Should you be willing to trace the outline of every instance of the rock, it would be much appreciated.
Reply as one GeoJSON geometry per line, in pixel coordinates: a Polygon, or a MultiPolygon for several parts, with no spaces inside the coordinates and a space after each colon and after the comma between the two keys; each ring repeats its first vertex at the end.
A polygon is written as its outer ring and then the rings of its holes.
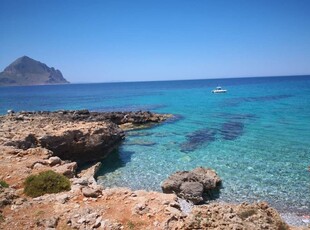
{"type": "MultiPolygon", "coordinates": [[[[147,111],[129,112],[91,112],[86,110],[67,111],[63,110],[54,112],[43,111],[33,112],[20,112],[16,114],[3,116],[5,123],[9,123],[7,127],[10,133],[11,126],[17,132],[14,138],[7,136],[3,141],[3,145],[15,147],[18,150],[23,150],[24,155],[28,149],[40,148],[50,150],[53,156],[56,156],[63,160],[67,160],[74,161],[81,164],[99,161],[103,159],[113,150],[118,147],[125,136],[125,132],[118,126],[123,124],[144,125],[148,126],[165,120],[171,115],[161,114],[155,114],[147,111]]],[[[51,165],[57,164],[52,161],[51,165]]]]}
{"type": "Polygon", "coordinates": [[[84,187],[83,189],[82,187],[82,192],[85,197],[90,197],[95,198],[99,196],[100,195],[102,195],[102,191],[100,190],[96,190],[88,187],[84,187]]]}
{"type": "Polygon", "coordinates": [[[77,223],[81,224],[86,222],[86,219],[85,218],[80,218],[77,222],[77,223]]]}
{"type": "Polygon", "coordinates": [[[14,204],[17,205],[21,205],[26,201],[28,200],[25,198],[17,198],[16,200],[15,198],[14,204]]]}
{"type": "Polygon", "coordinates": [[[76,125],[69,125],[62,131],[52,134],[47,134],[38,139],[38,142],[44,147],[53,151],[54,155],[60,157],[61,159],[68,160],[76,161],[78,163],[83,163],[95,161],[102,159],[116,147],[124,137],[124,132],[115,124],[110,122],[100,123],[94,123],[90,122],[88,123],[80,123],[76,125]]]}
{"type": "Polygon", "coordinates": [[[191,201],[195,204],[197,204],[203,201],[203,197],[202,197],[204,189],[203,186],[203,184],[198,182],[185,182],[181,184],[179,195],[183,198],[191,201]]]}
{"type": "MultiPolygon", "coordinates": [[[[13,146],[19,149],[21,149],[26,150],[30,148],[34,148],[37,147],[38,143],[38,139],[37,141],[35,134],[29,133],[31,134],[29,134],[20,140],[16,140],[7,142],[5,145],[9,146],[13,146]]],[[[21,115],[16,118],[17,119],[18,117],[18,120],[22,120],[24,119],[22,115],[21,115]]]]}
{"type": "Polygon", "coordinates": [[[96,180],[95,179],[96,175],[99,170],[101,166],[101,162],[98,162],[96,163],[87,169],[80,171],[82,172],[78,175],[80,176],[86,180],[87,180],[87,183],[92,184],[97,184],[96,180]]]}
{"type": "Polygon", "coordinates": [[[46,223],[45,226],[49,228],[56,228],[59,220],[59,217],[53,217],[47,220],[46,219],[46,223]]]}
{"type": "Polygon", "coordinates": [[[34,164],[32,168],[33,169],[41,169],[45,167],[44,165],[38,162],[34,164]]]}
{"type": "Polygon", "coordinates": [[[143,203],[139,203],[135,205],[132,211],[133,215],[134,214],[142,215],[147,213],[147,211],[148,213],[150,209],[147,207],[146,203],[142,202],[143,203]]]}
{"type": "Polygon", "coordinates": [[[202,183],[204,187],[204,189],[213,189],[221,184],[222,181],[215,171],[212,169],[205,168],[201,167],[198,167],[191,171],[198,177],[198,180],[202,181],[202,183]]]}
{"type": "Polygon", "coordinates": [[[75,178],[72,180],[72,184],[74,185],[78,185],[87,186],[88,184],[88,179],[83,177],[81,178],[75,178]]]}
{"type": "Polygon", "coordinates": [[[281,217],[274,209],[270,208],[261,208],[259,204],[247,204],[245,203],[237,205],[231,204],[224,204],[212,203],[214,204],[202,205],[196,206],[193,210],[187,217],[176,222],[168,229],[182,229],[186,230],[195,229],[249,229],[253,230],[270,229],[291,229],[281,218],[281,217]]]}
{"type": "Polygon", "coordinates": [[[0,187],[0,208],[2,208],[6,205],[8,205],[12,204],[13,200],[18,197],[16,194],[16,190],[11,188],[4,188],[0,187]]]}
{"type": "Polygon", "coordinates": [[[38,169],[43,167],[48,164],[46,161],[42,160],[37,160],[33,162],[32,162],[27,165],[28,168],[33,169],[38,169]]]}
{"type": "Polygon", "coordinates": [[[52,166],[59,164],[61,164],[61,159],[59,157],[55,156],[51,157],[48,159],[48,161],[49,165],[52,166]]]}
{"type": "Polygon", "coordinates": [[[59,166],[55,168],[55,171],[58,173],[62,174],[67,177],[70,178],[74,177],[76,173],[77,165],[77,163],[75,162],[70,162],[72,163],[67,163],[59,166]]]}
{"type": "Polygon", "coordinates": [[[180,209],[183,213],[187,215],[190,214],[194,206],[193,203],[183,199],[179,198],[178,199],[178,204],[180,205],[180,209]]]}
{"type": "Polygon", "coordinates": [[[161,186],[164,193],[174,193],[178,196],[185,199],[197,204],[203,201],[203,194],[219,188],[220,184],[221,184],[221,180],[218,176],[214,170],[200,167],[190,171],[180,171],[173,174],[166,180],[162,184],[161,186]]]}
{"type": "Polygon", "coordinates": [[[94,225],[93,224],[92,228],[97,228],[101,226],[102,217],[101,216],[97,218],[94,225]]]}
{"type": "Polygon", "coordinates": [[[67,194],[62,194],[57,196],[56,195],[56,199],[59,203],[63,204],[67,202],[70,198],[71,197],[67,194]]]}
{"type": "Polygon", "coordinates": [[[182,212],[179,210],[173,207],[166,207],[165,211],[169,213],[171,215],[178,217],[182,215],[182,212]]]}
{"type": "Polygon", "coordinates": [[[88,223],[90,225],[94,225],[96,221],[96,219],[99,215],[96,213],[91,213],[87,215],[86,218],[86,223],[88,223]]]}

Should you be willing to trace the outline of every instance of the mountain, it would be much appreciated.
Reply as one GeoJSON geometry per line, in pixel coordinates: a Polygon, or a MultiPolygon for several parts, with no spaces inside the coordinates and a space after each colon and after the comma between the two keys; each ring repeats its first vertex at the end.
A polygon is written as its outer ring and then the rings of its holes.
{"type": "Polygon", "coordinates": [[[4,69],[4,71],[0,73],[0,86],[19,85],[35,85],[56,84],[60,84],[69,83],[62,75],[60,71],[53,68],[54,67],[49,67],[45,64],[25,56],[19,58],[12,63],[4,69]]]}

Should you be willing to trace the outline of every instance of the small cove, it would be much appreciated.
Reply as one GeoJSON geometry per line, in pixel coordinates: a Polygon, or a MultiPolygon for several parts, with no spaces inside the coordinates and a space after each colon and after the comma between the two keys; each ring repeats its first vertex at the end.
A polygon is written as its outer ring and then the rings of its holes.
{"type": "Polygon", "coordinates": [[[224,181],[219,200],[232,202],[255,201],[266,201],[281,211],[308,214],[310,205],[309,201],[310,173],[308,169],[310,162],[310,91],[310,76],[296,77],[201,80],[189,81],[148,82],[97,84],[80,84],[49,86],[17,87],[0,87],[0,106],[2,115],[10,108],[17,111],[28,110],[88,109],[94,111],[139,110],[150,110],[154,112],[175,114],[177,119],[149,129],[129,131],[123,144],[103,162],[102,170],[98,176],[98,181],[106,187],[117,186],[160,191],[160,183],[172,173],[178,170],[190,170],[198,166],[214,168],[224,181]],[[211,90],[218,84],[228,89],[228,93],[221,95],[211,94],[211,90]]]}

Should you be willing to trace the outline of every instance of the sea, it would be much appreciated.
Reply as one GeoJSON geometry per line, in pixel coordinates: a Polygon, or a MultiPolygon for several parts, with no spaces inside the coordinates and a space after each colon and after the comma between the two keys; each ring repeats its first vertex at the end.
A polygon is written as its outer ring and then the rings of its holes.
{"type": "Polygon", "coordinates": [[[200,166],[214,169],[224,181],[217,201],[237,203],[265,201],[280,211],[306,215],[310,213],[310,76],[290,76],[285,77],[236,78],[224,79],[112,83],[0,87],[0,114],[5,114],[9,108],[18,111],[43,111],[87,109],[91,111],[129,111],[148,110],[158,113],[167,113],[175,115],[170,120],[148,129],[127,131],[125,139],[119,148],[102,161],[103,165],[96,180],[105,187],[126,187],[138,189],[161,191],[161,183],[171,174],[179,170],[191,170],[200,166]],[[210,91],[219,85],[228,90],[226,94],[214,94],[210,91]]]}

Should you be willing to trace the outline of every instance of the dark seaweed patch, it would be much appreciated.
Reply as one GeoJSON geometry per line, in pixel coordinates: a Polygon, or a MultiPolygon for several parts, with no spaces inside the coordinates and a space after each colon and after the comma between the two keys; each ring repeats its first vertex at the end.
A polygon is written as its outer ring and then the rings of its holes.
{"type": "Polygon", "coordinates": [[[180,145],[181,149],[181,151],[188,152],[193,151],[198,148],[203,144],[208,143],[215,141],[216,130],[215,129],[203,128],[205,129],[198,130],[194,132],[187,135],[186,138],[188,140],[180,145]]]}
{"type": "Polygon", "coordinates": [[[214,116],[218,117],[223,118],[230,120],[238,121],[243,120],[253,120],[257,118],[257,115],[253,114],[239,114],[225,113],[221,113],[214,116]]]}
{"type": "Polygon", "coordinates": [[[243,134],[244,130],[244,125],[242,122],[234,121],[229,121],[222,124],[220,132],[224,140],[234,140],[236,139],[243,134]]]}
{"type": "Polygon", "coordinates": [[[253,97],[237,98],[233,98],[225,100],[224,105],[227,106],[237,106],[242,103],[247,102],[264,102],[278,100],[287,98],[292,97],[292,95],[288,95],[284,94],[286,95],[275,95],[271,96],[253,97]]]}
{"type": "Polygon", "coordinates": [[[134,130],[136,131],[130,131],[126,132],[126,136],[135,137],[141,137],[150,136],[154,134],[155,133],[149,132],[145,132],[138,130],[139,131],[134,130]]]}

